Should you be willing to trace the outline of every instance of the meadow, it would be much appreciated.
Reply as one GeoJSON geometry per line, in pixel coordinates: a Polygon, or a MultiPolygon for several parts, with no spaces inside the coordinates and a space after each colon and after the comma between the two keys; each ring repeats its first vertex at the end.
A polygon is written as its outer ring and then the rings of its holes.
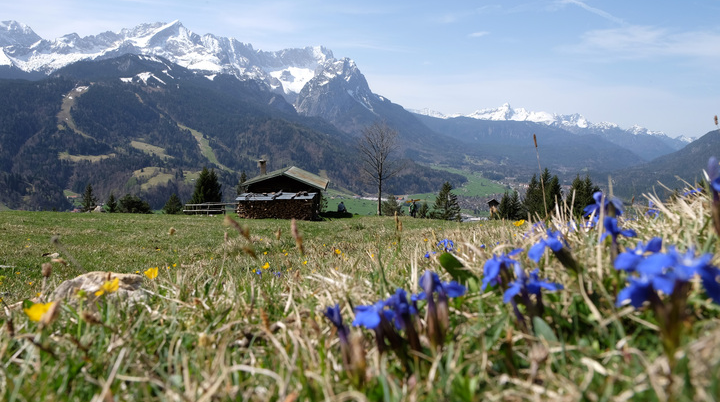
{"type": "Polygon", "coordinates": [[[0,341],[0,393],[5,401],[64,400],[211,400],[458,401],[492,400],[689,401],[717,400],[720,393],[720,314],[717,274],[719,242],[712,220],[713,193],[710,189],[654,204],[630,205],[619,216],[610,197],[602,197],[593,213],[597,221],[568,217],[562,209],[538,223],[496,221],[461,223],[422,219],[366,216],[295,224],[280,220],[241,220],[231,217],[107,214],[3,211],[0,215],[0,290],[5,306],[0,341]],[[118,296],[109,280],[98,294],[79,293],[55,305],[47,298],[61,282],[87,271],[109,271],[139,275],[142,279],[141,299],[131,302],[118,296]],[[656,260],[665,265],[650,276],[656,260]]]}

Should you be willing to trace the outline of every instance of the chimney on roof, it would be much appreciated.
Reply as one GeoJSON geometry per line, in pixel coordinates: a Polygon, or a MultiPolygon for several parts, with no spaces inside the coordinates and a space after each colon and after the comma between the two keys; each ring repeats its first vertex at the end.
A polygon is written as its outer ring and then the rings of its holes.
{"type": "Polygon", "coordinates": [[[258,166],[260,170],[260,175],[265,175],[266,173],[266,163],[267,161],[263,159],[259,159],[261,160],[258,160],[258,166]]]}

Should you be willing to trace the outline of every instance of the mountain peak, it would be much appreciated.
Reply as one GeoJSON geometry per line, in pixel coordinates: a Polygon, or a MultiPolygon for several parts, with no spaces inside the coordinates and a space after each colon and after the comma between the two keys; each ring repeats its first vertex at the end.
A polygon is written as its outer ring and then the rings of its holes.
{"type": "Polygon", "coordinates": [[[9,20],[7,21],[0,21],[0,46],[4,47],[9,46],[29,46],[43,39],[35,33],[30,27],[26,25],[13,20],[9,20]]]}

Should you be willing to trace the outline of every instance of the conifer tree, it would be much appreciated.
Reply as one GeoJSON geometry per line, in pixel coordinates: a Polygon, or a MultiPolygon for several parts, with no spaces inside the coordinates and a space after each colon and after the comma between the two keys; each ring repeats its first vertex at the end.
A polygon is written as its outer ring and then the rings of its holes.
{"type": "Polygon", "coordinates": [[[432,216],[437,219],[461,221],[460,209],[461,211],[456,195],[451,192],[453,188],[449,182],[445,182],[437,196],[433,208],[432,216]]]}
{"type": "Polygon", "coordinates": [[[117,200],[112,191],[109,196],[108,200],[105,206],[107,208],[105,208],[108,213],[113,213],[117,212],[118,208],[117,200]]]}
{"type": "Polygon", "coordinates": [[[382,202],[382,214],[386,216],[394,216],[396,212],[398,215],[403,215],[403,212],[401,206],[397,201],[396,197],[392,194],[388,194],[387,200],[382,202]]]}
{"type": "Polygon", "coordinates": [[[213,168],[211,171],[204,167],[195,184],[195,188],[191,198],[190,204],[199,204],[209,202],[221,202],[222,198],[221,185],[213,168]]]}
{"type": "Polygon", "coordinates": [[[183,210],[183,205],[180,199],[176,193],[173,193],[168,200],[164,206],[163,211],[167,214],[180,214],[183,210]]]}
{"type": "Polygon", "coordinates": [[[83,195],[82,204],[82,210],[85,212],[93,210],[96,206],[97,200],[93,193],[93,189],[91,184],[88,184],[83,195]]]}
{"type": "Polygon", "coordinates": [[[588,174],[584,180],[580,178],[579,173],[572,183],[571,188],[567,196],[567,202],[569,206],[572,201],[573,216],[580,217],[584,214],[584,208],[588,205],[595,203],[593,196],[595,192],[600,191],[599,187],[593,183],[588,174]]]}

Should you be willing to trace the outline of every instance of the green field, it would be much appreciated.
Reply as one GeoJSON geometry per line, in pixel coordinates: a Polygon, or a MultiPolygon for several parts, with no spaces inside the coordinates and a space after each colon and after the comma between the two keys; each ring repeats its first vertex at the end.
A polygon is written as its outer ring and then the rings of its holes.
{"type": "MultiPolygon", "coordinates": [[[[467,182],[464,183],[459,187],[453,189],[453,194],[470,197],[483,197],[495,194],[503,194],[508,188],[491,180],[484,178],[480,172],[471,172],[445,167],[433,167],[433,168],[463,175],[467,178],[467,182]]],[[[377,209],[377,200],[360,199],[338,191],[331,191],[328,191],[328,211],[336,211],[340,200],[344,203],[349,212],[360,215],[372,215],[376,213],[377,209]]],[[[409,206],[406,201],[412,199],[419,199],[418,204],[426,202],[431,208],[435,201],[436,193],[419,193],[421,194],[397,195],[399,197],[404,197],[399,202],[405,207],[409,206]]],[[[472,211],[463,210],[464,213],[471,213],[472,211]]],[[[405,213],[407,214],[407,208],[404,208],[405,213]]]]}
{"type": "MultiPolygon", "coordinates": [[[[720,306],[720,292],[713,290],[720,278],[720,244],[711,219],[711,196],[700,194],[663,203],[655,199],[659,217],[647,216],[643,208],[628,207],[617,223],[624,232],[603,239],[604,229],[568,220],[563,213],[543,222],[557,233],[523,222],[458,223],[424,219],[366,216],[297,223],[298,241],[288,220],[240,220],[218,216],[149,215],[0,211],[0,293],[5,307],[0,332],[0,394],[3,401],[67,400],[203,401],[226,400],[271,401],[478,401],[482,400],[705,401],[720,395],[720,306]],[[643,263],[661,255],[665,265],[652,278],[679,272],[671,296],[645,287],[632,294],[642,302],[635,307],[617,302],[629,283],[645,286],[636,273],[614,269],[614,255],[629,251],[660,235],[662,248],[629,254],[643,263]],[[131,301],[111,280],[52,305],[50,296],[60,283],[88,271],[129,273],[141,287],[131,301]],[[688,275],[694,269],[704,277],[688,275]]],[[[667,290],[667,280],[656,283],[667,290]]]]}

